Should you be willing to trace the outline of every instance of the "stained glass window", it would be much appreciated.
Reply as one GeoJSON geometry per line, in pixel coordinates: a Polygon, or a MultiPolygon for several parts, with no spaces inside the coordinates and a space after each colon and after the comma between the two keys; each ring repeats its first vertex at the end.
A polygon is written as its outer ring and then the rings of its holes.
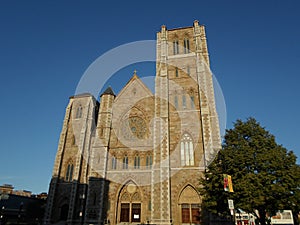
{"type": "Polygon", "coordinates": [[[184,166],[193,166],[194,164],[194,152],[192,139],[189,134],[185,134],[182,136],[181,143],[181,165],[184,166]]]}

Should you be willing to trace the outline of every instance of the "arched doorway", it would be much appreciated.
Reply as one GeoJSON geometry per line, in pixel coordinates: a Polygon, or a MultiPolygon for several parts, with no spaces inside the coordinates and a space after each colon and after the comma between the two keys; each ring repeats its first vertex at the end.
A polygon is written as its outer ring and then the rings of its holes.
{"type": "Polygon", "coordinates": [[[117,209],[118,214],[117,219],[118,223],[126,222],[129,223],[140,223],[142,220],[142,210],[141,195],[138,187],[132,182],[130,182],[123,187],[120,193],[118,201],[118,211],[117,209]]]}
{"type": "Polygon", "coordinates": [[[199,195],[195,189],[192,186],[188,185],[182,191],[179,197],[179,213],[181,217],[181,224],[200,224],[201,220],[200,215],[200,207],[201,201],[199,195]]]}
{"type": "Polygon", "coordinates": [[[68,215],[69,205],[68,204],[64,204],[61,208],[60,213],[60,220],[67,220],[68,215]]]}

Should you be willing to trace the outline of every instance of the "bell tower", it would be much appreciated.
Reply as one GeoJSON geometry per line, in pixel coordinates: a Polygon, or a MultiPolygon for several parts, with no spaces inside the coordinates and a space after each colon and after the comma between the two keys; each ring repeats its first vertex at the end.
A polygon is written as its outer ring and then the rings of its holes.
{"type": "MultiPolygon", "coordinates": [[[[156,79],[155,90],[155,112],[153,153],[154,163],[152,174],[152,201],[151,222],[157,224],[171,224],[172,222],[181,220],[181,211],[177,197],[173,193],[179,192],[177,189],[179,183],[187,183],[188,179],[184,180],[187,175],[199,177],[220,148],[220,139],[219,126],[215,103],[212,75],[210,68],[209,57],[204,26],[199,25],[198,21],[194,21],[193,26],[167,30],[166,26],[161,26],[161,31],[157,33],[156,79]]],[[[193,185],[197,185],[196,179],[193,185]]]]}

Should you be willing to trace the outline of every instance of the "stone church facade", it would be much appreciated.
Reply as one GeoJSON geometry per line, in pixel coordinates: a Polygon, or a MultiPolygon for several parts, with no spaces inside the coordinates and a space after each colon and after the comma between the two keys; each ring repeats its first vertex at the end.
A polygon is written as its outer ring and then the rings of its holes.
{"type": "Polygon", "coordinates": [[[201,197],[198,192],[199,180],[208,164],[220,148],[220,136],[218,118],[216,110],[212,77],[209,65],[209,57],[204,26],[195,21],[193,26],[168,30],[164,25],[157,34],[155,93],[152,93],[135,72],[117,96],[110,87],[103,92],[98,102],[91,94],[82,94],[70,97],[63,123],[49,190],[44,224],[130,224],[201,224],[201,197]]]}

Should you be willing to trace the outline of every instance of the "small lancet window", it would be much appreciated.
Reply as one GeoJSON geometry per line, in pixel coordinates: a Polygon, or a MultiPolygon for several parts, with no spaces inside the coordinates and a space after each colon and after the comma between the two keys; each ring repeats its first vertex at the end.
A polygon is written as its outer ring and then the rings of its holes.
{"type": "Polygon", "coordinates": [[[190,53],[190,47],[189,40],[190,39],[186,38],[184,40],[184,52],[185,54],[190,53]]]}
{"type": "Polygon", "coordinates": [[[178,97],[179,96],[175,95],[174,100],[175,108],[178,109],[178,97]]]}
{"type": "Polygon", "coordinates": [[[68,164],[65,178],[67,182],[68,181],[69,182],[73,180],[73,164],[68,164]]]}
{"type": "Polygon", "coordinates": [[[194,97],[192,94],[190,97],[191,107],[191,109],[194,109],[195,107],[195,102],[194,97]]]}
{"type": "Polygon", "coordinates": [[[152,155],[147,155],[146,160],[146,167],[147,169],[151,169],[152,167],[152,162],[153,158],[152,160],[152,155]]]}
{"type": "Polygon", "coordinates": [[[179,74],[177,66],[175,69],[175,77],[179,77],[179,74]]]}
{"type": "Polygon", "coordinates": [[[135,156],[134,161],[134,169],[139,169],[140,167],[140,156],[136,155],[138,156],[135,156]]]}
{"type": "Polygon", "coordinates": [[[182,105],[183,109],[186,109],[186,96],[184,95],[182,95],[182,105]]]}
{"type": "Polygon", "coordinates": [[[128,169],[128,156],[124,156],[123,159],[123,169],[128,169]]]}
{"type": "Polygon", "coordinates": [[[187,73],[190,77],[190,67],[191,66],[187,65],[187,73]]]}
{"type": "Polygon", "coordinates": [[[73,146],[76,145],[76,139],[75,135],[73,135],[71,141],[72,139],[72,144],[73,146]]]}
{"type": "Polygon", "coordinates": [[[110,167],[114,170],[116,170],[117,165],[117,161],[115,156],[113,156],[111,160],[111,166],[113,167],[110,167]]]}
{"type": "Polygon", "coordinates": [[[178,40],[174,40],[173,43],[173,53],[174,55],[179,54],[179,44],[178,40]]]}
{"type": "Polygon", "coordinates": [[[99,132],[100,137],[103,137],[104,133],[104,129],[101,125],[99,132]]]}
{"type": "Polygon", "coordinates": [[[76,118],[81,118],[82,116],[82,106],[80,105],[77,109],[76,114],[76,118]]]}

